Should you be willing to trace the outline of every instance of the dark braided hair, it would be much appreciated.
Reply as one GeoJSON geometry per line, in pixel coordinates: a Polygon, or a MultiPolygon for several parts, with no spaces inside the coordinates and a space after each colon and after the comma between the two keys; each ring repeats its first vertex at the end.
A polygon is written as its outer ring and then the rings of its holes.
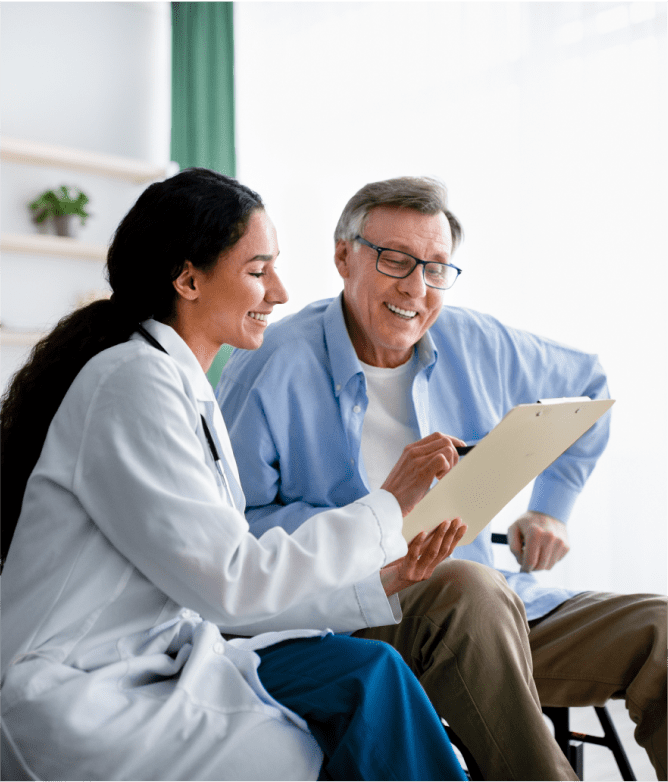
{"type": "Polygon", "coordinates": [[[205,271],[214,266],[221,253],[233,246],[244,234],[253,211],[264,208],[258,194],[231,178],[204,168],[191,168],[147,188],[118,226],[107,255],[107,276],[112,292],[111,299],[96,301],[65,316],[52,331],[35,345],[26,364],[15,374],[1,402],[0,420],[2,487],[1,505],[2,519],[1,557],[4,564],[20,513],[27,481],[40,455],[50,423],[75,377],[93,356],[128,339],[140,323],[150,317],[166,321],[174,312],[176,293],[173,282],[181,272],[186,260],[205,271]]]}

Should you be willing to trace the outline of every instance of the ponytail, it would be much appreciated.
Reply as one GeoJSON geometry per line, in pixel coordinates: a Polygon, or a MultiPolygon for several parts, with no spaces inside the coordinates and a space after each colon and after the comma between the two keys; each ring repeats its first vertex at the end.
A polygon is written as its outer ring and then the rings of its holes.
{"type": "Polygon", "coordinates": [[[35,345],[26,364],[15,374],[2,400],[0,419],[2,488],[1,503],[2,523],[1,556],[4,563],[20,513],[27,481],[40,455],[50,423],[75,377],[87,362],[99,352],[127,340],[138,324],[123,319],[111,300],[99,300],[79,309],[61,319],[55,328],[35,345]]]}

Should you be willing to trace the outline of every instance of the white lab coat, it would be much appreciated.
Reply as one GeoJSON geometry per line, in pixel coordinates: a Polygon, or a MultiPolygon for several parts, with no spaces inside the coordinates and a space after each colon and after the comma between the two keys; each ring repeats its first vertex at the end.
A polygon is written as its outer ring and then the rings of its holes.
{"type": "Polygon", "coordinates": [[[284,639],[393,623],[401,619],[397,599],[385,597],[377,571],[406,552],[399,506],[393,496],[381,490],[340,510],[329,510],[309,520],[291,536],[278,527],[256,540],[228,490],[238,478],[226,430],[211,388],[193,353],[173,329],[150,319],[144,325],[169,353],[162,353],[137,334],[128,342],[103,352],[87,364],[72,385],[53,420],[39,460],[27,486],[23,509],[3,574],[2,707],[4,739],[35,779],[156,779],[316,779],[323,756],[302,719],[273,700],[258,681],[256,649],[284,639]],[[226,475],[214,462],[201,422],[204,413],[227,463],[226,475]],[[253,637],[228,640],[222,634],[253,637]]]}

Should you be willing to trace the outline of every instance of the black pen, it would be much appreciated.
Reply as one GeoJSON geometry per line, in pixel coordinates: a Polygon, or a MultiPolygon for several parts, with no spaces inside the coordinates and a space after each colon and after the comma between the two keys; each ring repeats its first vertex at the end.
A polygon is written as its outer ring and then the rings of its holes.
{"type": "Polygon", "coordinates": [[[456,450],[459,456],[460,455],[461,456],[466,454],[475,447],[475,444],[471,444],[473,445],[456,446],[456,450]]]}

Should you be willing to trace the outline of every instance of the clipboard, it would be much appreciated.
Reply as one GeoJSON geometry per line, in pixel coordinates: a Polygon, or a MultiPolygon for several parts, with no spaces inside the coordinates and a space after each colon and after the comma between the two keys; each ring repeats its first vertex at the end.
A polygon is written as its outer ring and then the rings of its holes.
{"type": "Polygon", "coordinates": [[[446,519],[461,517],[468,528],[458,545],[468,545],[507,503],[576,441],[611,407],[615,400],[591,400],[587,397],[541,400],[534,404],[521,404],[510,410],[496,427],[476,444],[425,496],[404,519],[403,534],[408,543],[422,530],[429,531],[446,519]]]}

